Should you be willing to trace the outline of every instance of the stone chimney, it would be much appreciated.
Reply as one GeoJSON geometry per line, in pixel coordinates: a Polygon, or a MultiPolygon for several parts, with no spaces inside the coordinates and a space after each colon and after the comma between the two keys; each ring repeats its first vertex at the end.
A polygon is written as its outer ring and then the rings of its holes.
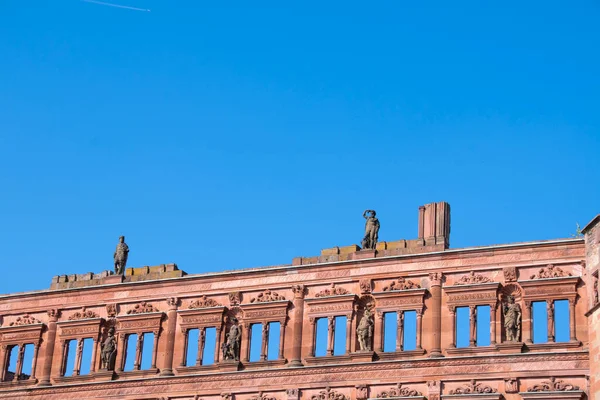
{"type": "Polygon", "coordinates": [[[430,203],[419,207],[418,238],[423,240],[426,246],[443,244],[445,249],[449,248],[450,244],[450,205],[446,202],[439,202],[435,203],[430,203]]]}

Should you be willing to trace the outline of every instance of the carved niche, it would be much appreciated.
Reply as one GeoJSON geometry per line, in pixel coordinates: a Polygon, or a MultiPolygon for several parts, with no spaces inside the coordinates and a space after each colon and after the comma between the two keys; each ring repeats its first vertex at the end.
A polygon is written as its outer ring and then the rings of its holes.
{"type": "Polygon", "coordinates": [[[325,388],[327,389],[321,391],[317,394],[311,396],[311,400],[350,400],[349,397],[345,396],[345,395],[334,390],[329,387],[325,388]]]}
{"type": "Polygon", "coordinates": [[[377,398],[406,397],[423,396],[421,392],[404,386],[399,382],[396,386],[388,390],[383,391],[377,395],[377,398]]]}

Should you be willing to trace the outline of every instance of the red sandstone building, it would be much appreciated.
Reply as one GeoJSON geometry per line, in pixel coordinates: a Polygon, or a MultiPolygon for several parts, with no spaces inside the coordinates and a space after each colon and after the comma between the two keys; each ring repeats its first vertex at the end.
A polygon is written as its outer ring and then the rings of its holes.
{"type": "Polygon", "coordinates": [[[381,398],[445,400],[600,399],[600,348],[597,280],[600,263],[600,214],[583,229],[584,238],[565,239],[449,250],[450,214],[447,203],[433,203],[419,208],[418,239],[378,243],[375,250],[361,250],[357,245],[323,250],[320,256],[295,258],[289,265],[188,276],[174,265],[126,269],[124,276],[106,273],[55,277],[49,290],[0,296],[0,399],[257,400],[359,400],[381,398]],[[105,368],[103,347],[111,330],[115,346],[114,370],[105,368]],[[226,352],[231,337],[236,338],[235,358],[226,352]],[[545,341],[536,339],[543,330],[545,341]]]}

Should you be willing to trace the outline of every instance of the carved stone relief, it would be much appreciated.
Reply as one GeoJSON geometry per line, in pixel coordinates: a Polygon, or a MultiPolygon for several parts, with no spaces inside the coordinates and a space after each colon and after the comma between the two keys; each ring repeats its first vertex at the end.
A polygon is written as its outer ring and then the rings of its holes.
{"type": "Polygon", "coordinates": [[[393,281],[382,289],[384,291],[397,291],[413,289],[417,289],[421,288],[421,285],[413,282],[402,277],[401,277],[394,281],[393,281]]]}
{"type": "Polygon", "coordinates": [[[401,383],[399,383],[394,387],[385,391],[383,391],[377,395],[377,398],[404,397],[413,396],[422,396],[422,393],[416,390],[412,389],[408,387],[403,387],[401,383]]]}
{"type": "Polygon", "coordinates": [[[359,385],[355,386],[355,396],[356,400],[364,400],[368,399],[368,386],[366,385],[359,385]]]}
{"type": "Polygon", "coordinates": [[[159,310],[155,308],[152,304],[143,301],[138,304],[132,309],[127,311],[127,314],[141,314],[148,313],[159,312],[159,310]]]}
{"type": "Polygon", "coordinates": [[[350,292],[342,287],[337,287],[336,288],[335,283],[332,283],[330,287],[330,288],[322,290],[316,294],[315,293],[315,297],[323,297],[340,295],[344,295],[349,294],[349,293],[350,292]]]}
{"type": "Polygon", "coordinates": [[[70,321],[84,319],[99,318],[98,314],[90,310],[86,310],[85,306],[84,308],[83,306],[82,310],[75,313],[70,316],[69,316],[68,320],[70,321]]]}
{"type": "Polygon", "coordinates": [[[239,306],[241,302],[241,293],[238,291],[234,292],[232,292],[228,294],[229,302],[230,302],[230,306],[234,307],[235,306],[239,306]]]}
{"type": "Polygon", "coordinates": [[[462,276],[458,281],[453,284],[456,285],[467,285],[474,284],[489,283],[493,281],[491,279],[480,274],[475,273],[474,271],[469,271],[471,272],[467,275],[462,276]]]}
{"type": "Polygon", "coordinates": [[[503,270],[504,278],[506,283],[513,282],[517,281],[517,272],[516,267],[504,267],[503,270]]]}
{"type": "Polygon", "coordinates": [[[562,391],[577,391],[581,389],[578,386],[568,383],[562,380],[558,380],[554,377],[550,377],[548,381],[543,381],[539,384],[537,384],[527,388],[527,392],[539,392],[562,391]]]}
{"type": "Polygon", "coordinates": [[[505,383],[505,392],[508,393],[517,393],[518,391],[518,380],[515,378],[506,378],[504,379],[505,383]]]}
{"type": "Polygon", "coordinates": [[[359,282],[360,290],[361,294],[367,294],[371,293],[372,289],[372,280],[368,278],[364,278],[366,279],[361,279],[359,282]]]}
{"type": "Polygon", "coordinates": [[[287,299],[283,296],[279,294],[268,289],[267,289],[249,301],[251,302],[249,303],[260,303],[286,300],[287,299]]]}
{"type": "Polygon", "coordinates": [[[564,271],[559,267],[552,264],[548,264],[547,266],[539,269],[538,273],[530,276],[530,279],[542,279],[562,277],[569,277],[573,275],[572,274],[564,271]]]}
{"type": "Polygon", "coordinates": [[[449,391],[450,395],[465,394],[476,394],[493,393],[497,393],[497,389],[495,389],[487,385],[480,383],[476,383],[475,379],[470,381],[470,382],[458,388],[449,391]]]}
{"type": "Polygon", "coordinates": [[[10,323],[9,326],[18,326],[35,324],[39,324],[42,322],[27,314],[26,314],[21,317],[18,317],[15,321],[10,323]]]}
{"type": "Polygon", "coordinates": [[[188,309],[206,308],[213,307],[222,306],[218,302],[213,299],[208,298],[206,295],[202,295],[199,299],[193,301],[189,304],[188,309]]]}
{"type": "Polygon", "coordinates": [[[329,387],[326,388],[326,389],[319,392],[318,394],[311,396],[311,400],[350,400],[348,397],[334,390],[329,387]]]}

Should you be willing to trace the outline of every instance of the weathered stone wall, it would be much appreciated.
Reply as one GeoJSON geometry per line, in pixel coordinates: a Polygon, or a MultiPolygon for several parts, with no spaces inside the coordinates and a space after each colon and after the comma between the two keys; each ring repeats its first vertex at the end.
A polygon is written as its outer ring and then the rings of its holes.
{"type": "Polygon", "coordinates": [[[592,400],[600,400],[600,304],[598,301],[598,275],[600,267],[600,215],[598,215],[582,230],[585,237],[586,251],[586,265],[587,269],[586,278],[588,286],[588,306],[589,311],[587,313],[590,336],[589,340],[590,362],[590,391],[592,400]]]}

